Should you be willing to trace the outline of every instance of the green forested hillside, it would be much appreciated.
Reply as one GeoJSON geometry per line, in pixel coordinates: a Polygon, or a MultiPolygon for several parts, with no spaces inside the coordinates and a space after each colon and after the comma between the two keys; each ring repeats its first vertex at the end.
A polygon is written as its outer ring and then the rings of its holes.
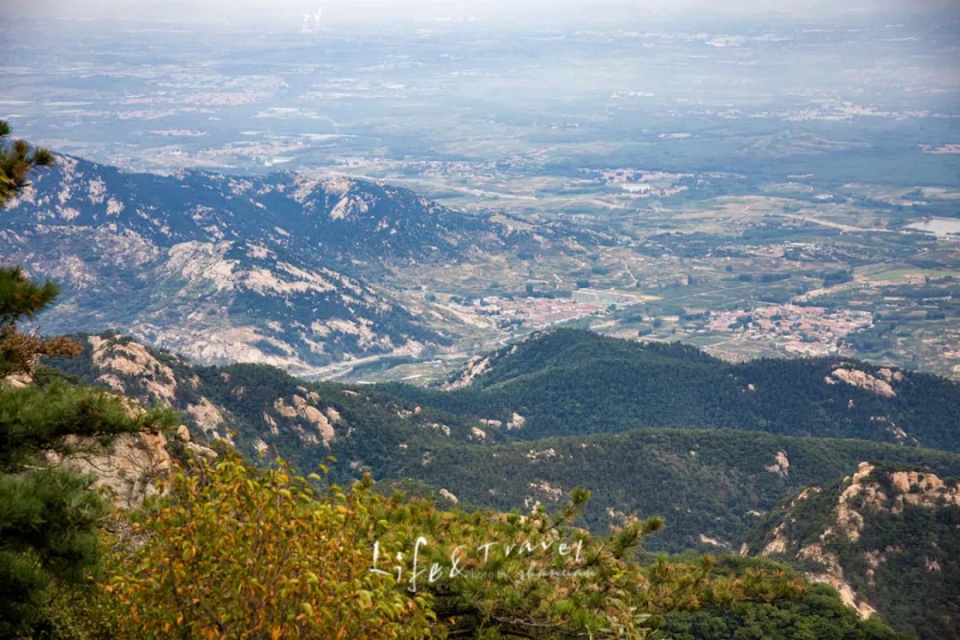
{"type": "MultiPolygon", "coordinates": [[[[516,436],[528,428],[510,429],[477,422],[476,416],[452,413],[455,403],[438,410],[416,398],[402,399],[379,387],[303,382],[267,366],[194,367],[172,355],[148,351],[124,338],[113,336],[95,350],[88,338],[83,357],[57,365],[90,381],[123,381],[122,390],[150,404],[165,393],[199,432],[231,438],[241,452],[255,458],[261,449],[268,458],[279,455],[307,474],[333,454],[337,461],[330,466],[333,478],[342,482],[368,471],[381,481],[406,481],[403,486],[428,494],[446,490],[465,505],[528,509],[538,500],[547,506],[560,501],[575,487],[589,488],[594,496],[584,513],[588,524],[597,532],[631,514],[665,516],[667,527],[647,542],[650,548],[677,550],[689,548],[737,549],[747,530],[787,495],[806,485],[827,483],[867,459],[926,465],[942,476],[960,475],[960,455],[921,448],[848,439],[808,438],[733,429],[643,429],[624,433],[554,438],[531,442],[516,436]],[[223,421],[218,427],[197,419],[205,413],[189,412],[205,403],[215,407],[223,421]],[[332,437],[325,444],[315,421],[311,406],[330,423],[332,437]],[[304,402],[299,413],[292,412],[298,397],[304,402]]],[[[727,366],[686,347],[669,346],[639,353],[649,360],[669,363],[676,354],[705,368],[727,366]]],[[[578,332],[559,332],[558,338],[582,342],[586,347],[630,355],[636,347],[621,341],[596,341],[578,332]]]]}
{"type": "MultiPolygon", "coordinates": [[[[677,612],[667,616],[662,631],[669,640],[796,640],[801,638],[813,640],[905,640],[913,636],[895,632],[876,616],[863,621],[854,609],[843,604],[837,596],[836,590],[826,584],[812,584],[803,601],[769,603],[743,603],[729,610],[706,612],[677,612]]],[[[726,556],[719,559],[714,572],[720,575],[740,572],[747,568],[786,569],[785,565],[761,558],[726,556]]]]}
{"type": "MultiPolygon", "coordinates": [[[[331,480],[348,482],[369,471],[387,494],[396,487],[462,508],[531,511],[538,503],[552,511],[568,501],[576,488],[589,489],[593,498],[584,506],[582,523],[600,535],[632,515],[664,517],[665,527],[643,541],[647,551],[739,552],[750,531],[769,531],[783,512],[777,505],[807,487],[828,485],[865,461],[920,469],[943,478],[960,477],[960,453],[917,445],[919,441],[955,450],[957,438],[957,385],[942,379],[837,360],[759,361],[733,365],[680,345],[640,345],[575,331],[556,331],[492,355],[487,369],[467,388],[456,391],[425,390],[401,385],[367,386],[304,382],[266,365],[197,366],[116,335],[79,337],[85,351],[78,359],[55,364],[87,381],[111,386],[150,404],[174,404],[199,434],[231,440],[247,456],[283,457],[305,474],[328,460],[331,480]]],[[[952,580],[953,565],[941,555],[953,547],[944,541],[937,554],[908,551],[887,555],[902,559],[875,567],[873,584],[862,554],[853,556],[841,583],[855,586],[889,621],[904,620],[898,630],[925,636],[958,618],[943,582],[952,580]],[[933,557],[941,572],[910,570],[933,557]],[[922,594],[933,608],[925,607],[911,594],[922,594]]],[[[863,627],[827,593],[813,592],[813,601],[766,606],[743,605],[721,613],[690,612],[665,619],[666,630],[675,638],[888,638],[889,629],[863,627]]],[[[950,533],[944,512],[912,511],[905,515],[876,517],[864,532],[864,539],[896,549],[920,531],[950,533]]],[[[819,537],[827,507],[816,517],[802,517],[796,535],[819,537]]],[[[783,558],[804,572],[810,567],[789,554],[783,558]]]]}
{"type": "Polygon", "coordinates": [[[486,370],[463,389],[445,392],[400,385],[385,387],[393,394],[455,412],[505,420],[516,413],[526,418],[523,428],[511,431],[511,438],[531,440],[550,436],[625,431],[642,427],[723,428],[758,431],[787,435],[852,438],[960,451],[960,384],[930,375],[885,369],[857,361],[826,358],[786,360],[761,359],[737,365],[714,359],[693,347],[677,344],[645,344],[603,337],[589,332],[563,329],[541,334],[491,355],[486,370]]]}
{"type": "Polygon", "coordinates": [[[436,487],[446,488],[465,503],[505,509],[529,507],[537,501],[550,506],[578,486],[591,490],[593,497],[585,512],[586,522],[597,531],[629,514],[664,516],[667,527],[647,541],[647,548],[677,551],[686,548],[737,550],[749,528],[756,525],[765,513],[798,488],[831,481],[864,460],[891,460],[903,463],[926,465],[940,476],[960,475],[960,455],[932,450],[850,440],[803,438],[727,430],[640,430],[622,434],[559,438],[497,446],[469,446],[445,445],[414,456],[406,455],[399,475],[420,479],[436,487]],[[776,465],[779,453],[789,468],[776,465]]]}
{"type": "Polygon", "coordinates": [[[110,626],[93,629],[88,638],[246,637],[264,628],[275,638],[342,638],[406,640],[437,638],[566,640],[572,638],[619,640],[667,639],[693,619],[699,627],[750,634],[775,632],[782,640],[900,640],[880,621],[860,621],[829,588],[809,587],[788,567],[770,561],[688,556],[675,558],[634,553],[644,537],[661,526],[658,518],[634,520],[604,536],[592,536],[572,525],[587,492],[579,492],[558,511],[539,510],[524,517],[488,511],[441,510],[429,501],[375,495],[367,479],[345,490],[317,491],[315,483],[292,476],[282,465],[257,470],[226,450],[215,465],[196,460],[174,475],[171,495],[146,502],[143,509],[124,516],[143,537],[134,554],[122,540],[104,564],[109,583],[91,603],[110,626]]]}

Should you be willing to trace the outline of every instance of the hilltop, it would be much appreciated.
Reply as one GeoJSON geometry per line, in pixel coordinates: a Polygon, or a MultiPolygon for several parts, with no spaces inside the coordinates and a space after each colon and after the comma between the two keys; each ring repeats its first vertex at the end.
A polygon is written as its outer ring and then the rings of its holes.
{"type": "Polygon", "coordinates": [[[522,439],[619,432],[648,427],[737,429],[807,437],[849,438],[960,451],[960,384],[935,376],[879,366],[847,358],[759,359],[743,363],[729,363],[712,357],[695,347],[673,343],[639,343],[577,330],[561,329],[536,335],[473,361],[441,391],[389,384],[383,388],[408,399],[509,424],[511,438],[522,439]]]}

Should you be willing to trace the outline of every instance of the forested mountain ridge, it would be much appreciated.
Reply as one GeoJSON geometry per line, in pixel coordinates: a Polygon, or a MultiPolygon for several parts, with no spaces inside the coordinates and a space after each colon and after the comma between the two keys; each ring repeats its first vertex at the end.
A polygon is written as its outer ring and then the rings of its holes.
{"type": "MultiPolygon", "coordinates": [[[[0,636],[35,637],[30,631],[42,628],[44,637],[77,640],[160,637],[201,629],[245,631],[267,618],[275,630],[310,629],[303,637],[320,637],[331,628],[356,630],[343,637],[426,638],[428,628],[451,629],[451,635],[479,638],[492,625],[512,632],[529,626],[528,638],[556,639],[540,620],[554,620],[550,628],[596,628],[595,637],[645,639],[656,626],[681,633],[704,624],[713,629],[745,629],[763,634],[786,631],[786,640],[805,638],[783,626],[816,627],[819,640],[898,640],[898,636],[878,620],[862,621],[830,591],[805,585],[787,567],[762,560],[725,558],[715,568],[712,559],[657,557],[635,562],[632,553],[638,542],[660,527],[658,518],[625,521],[609,535],[589,536],[580,528],[567,529],[587,494],[571,491],[556,504],[526,515],[439,509],[428,501],[371,495],[369,482],[355,484],[345,495],[338,486],[322,491],[322,477],[295,478],[286,467],[261,459],[266,469],[255,470],[227,446],[218,453],[194,446],[186,430],[166,421],[167,446],[161,432],[141,433],[142,445],[115,442],[115,450],[82,451],[80,470],[93,472],[125,507],[99,523],[111,523],[90,540],[89,571],[74,584],[39,585],[30,607],[0,607],[0,636]],[[584,548],[583,560],[565,560],[563,551],[544,556],[522,554],[493,559],[485,580],[426,582],[419,588],[433,596],[425,600],[369,572],[371,544],[399,545],[412,535],[428,535],[428,562],[449,561],[441,544],[446,541],[515,546],[520,539],[546,551],[564,539],[584,548]],[[410,615],[365,606],[365,597],[391,600],[410,615]],[[607,620],[623,621],[618,608],[624,597],[632,598],[622,633],[607,620]],[[117,466],[118,456],[133,455],[148,466],[117,466]],[[163,491],[162,501],[148,500],[138,508],[145,495],[163,491]],[[546,578],[522,578],[525,571],[543,571],[546,578]],[[595,570],[564,574],[581,563],[595,570]],[[227,580],[235,589],[210,588],[227,580]],[[435,616],[416,615],[428,606],[435,616]]],[[[236,400],[237,415],[271,397],[283,409],[283,393],[294,392],[293,409],[307,419],[318,414],[310,410],[330,400],[274,368],[250,365],[194,370],[169,354],[153,354],[131,340],[112,336],[90,336],[76,371],[120,391],[128,387],[154,405],[193,399],[192,420],[202,422],[217,406],[198,393],[220,391],[236,400]]],[[[44,366],[33,371],[33,380],[0,378],[4,400],[75,385],[68,374],[44,366]]],[[[330,393],[363,400],[369,412],[361,419],[376,428],[394,408],[380,392],[367,396],[341,385],[327,385],[330,393]]],[[[21,547],[10,548],[11,527],[1,526],[0,560],[18,559],[21,547]]],[[[135,397],[108,394],[124,415],[136,405],[135,397]]],[[[467,560],[475,570],[488,567],[482,554],[467,560]]],[[[414,409],[398,419],[429,415],[428,409],[414,409]]],[[[350,430],[327,406],[328,419],[350,430]]],[[[9,428],[10,412],[5,411],[0,427],[9,428]]],[[[448,503],[457,501],[451,492],[441,493],[448,503]]],[[[244,434],[226,435],[240,443],[244,434]]]]}
{"type": "Polygon", "coordinates": [[[475,358],[467,369],[443,391],[400,385],[386,385],[387,390],[406,398],[459,413],[510,422],[515,414],[523,417],[523,424],[509,431],[512,438],[523,439],[620,431],[649,427],[690,428],[722,428],[763,431],[784,435],[850,438],[960,451],[960,384],[936,376],[892,369],[841,358],[763,359],[733,364],[713,358],[694,347],[678,344],[649,343],[643,344],[571,329],[558,329],[531,337],[488,356],[475,358]]]}
{"type": "Polygon", "coordinates": [[[837,585],[845,601],[867,615],[877,609],[894,628],[926,640],[954,640],[960,637],[960,505],[960,480],[939,477],[926,469],[890,464],[863,463],[851,474],[826,485],[809,487],[782,504],[755,530],[743,551],[788,561],[812,579],[837,585]]]}
{"type": "MultiPolygon", "coordinates": [[[[583,524],[599,534],[625,521],[630,514],[665,516],[666,527],[643,541],[648,550],[736,553],[748,538],[753,545],[769,522],[779,517],[778,503],[809,486],[827,485],[864,461],[888,461],[943,478],[960,476],[960,454],[900,444],[838,438],[802,437],[740,429],[645,429],[529,440],[514,437],[526,420],[517,413],[511,426],[400,397],[381,387],[305,382],[267,365],[196,366],[173,355],[149,349],[122,335],[83,336],[84,351],[78,359],[52,362],[65,371],[132,396],[149,405],[170,404],[180,409],[195,433],[232,442],[238,450],[264,464],[280,455],[305,474],[326,462],[332,479],[345,484],[369,471],[386,491],[396,487],[467,509],[487,507],[527,512],[539,505],[558,510],[581,487],[593,493],[583,510],[583,524]]],[[[710,613],[669,616],[666,625],[678,637],[724,637],[719,629],[737,629],[759,625],[806,624],[806,606],[785,605],[783,611],[724,614],[722,626],[710,613]]],[[[685,347],[661,344],[646,355],[651,362],[690,361],[704,368],[725,364],[685,347]]],[[[556,339],[578,341],[582,336],[561,331],[556,339]]],[[[633,346],[617,342],[614,347],[630,354],[633,346]]],[[[843,589],[856,582],[829,579],[843,589]]],[[[896,609],[873,602],[882,614],[896,609]]],[[[480,376],[477,386],[496,386],[480,376]]],[[[895,535],[895,525],[883,535],[895,535]]]]}
{"type": "MultiPolygon", "coordinates": [[[[266,365],[198,367],[172,355],[146,348],[128,338],[108,334],[82,337],[85,352],[77,359],[53,363],[89,382],[119,390],[151,405],[170,403],[181,411],[195,432],[209,439],[227,439],[246,455],[282,456],[307,474],[332,453],[338,461],[330,466],[333,477],[344,482],[369,470],[379,481],[415,480],[427,493],[441,491],[466,505],[529,509],[537,501],[547,505],[561,501],[574,487],[586,487],[595,493],[584,516],[594,530],[603,530],[629,513],[665,515],[668,527],[649,541],[650,548],[738,548],[748,530],[783,498],[802,487],[829,482],[863,460],[892,460],[927,467],[944,476],[960,475],[960,455],[912,446],[849,439],[801,437],[735,429],[641,429],[618,434],[588,434],[533,440],[523,435],[525,419],[519,414],[504,422],[392,394],[395,388],[304,382],[266,365]]],[[[722,364],[689,349],[688,356],[704,363],[722,364]]],[[[669,354],[678,347],[657,347],[669,354]]],[[[631,349],[629,345],[614,342],[616,348],[631,349]]],[[[562,331],[559,338],[579,337],[562,331]]]]}

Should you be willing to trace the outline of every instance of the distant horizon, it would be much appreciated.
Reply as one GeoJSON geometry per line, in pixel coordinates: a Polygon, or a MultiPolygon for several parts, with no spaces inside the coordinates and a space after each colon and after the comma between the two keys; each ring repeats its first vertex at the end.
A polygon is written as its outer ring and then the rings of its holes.
{"type": "Polygon", "coordinates": [[[641,1],[609,0],[598,2],[587,0],[568,0],[559,3],[536,0],[480,2],[465,0],[247,0],[228,2],[224,0],[78,0],[66,6],[54,0],[40,0],[28,5],[13,5],[4,9],[4,17],[18,19],[113,22],[142,21],[172,23],[219,24],[230,27],[257,26],[273,28],[286,25],[292,29],[321,30],[326,27],[363,24],[394,27],[474,23],[505,28],[566,25],[596,25],[633,19],[660,22],[702,22],[732,20],[752,22],[757,20],[823,22],[901,15],[910,16],[937,15],[945,11],[960,14],[960,0],[855,0],[841,4],[824,0],[740,0],[720,5],[702,0],[649,0],[641,1]]]}

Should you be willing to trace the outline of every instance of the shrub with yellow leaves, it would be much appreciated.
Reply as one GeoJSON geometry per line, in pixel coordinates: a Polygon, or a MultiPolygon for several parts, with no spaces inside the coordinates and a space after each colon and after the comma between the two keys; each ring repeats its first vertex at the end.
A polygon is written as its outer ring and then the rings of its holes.
{"type": "Polygon", "coordinates": [[[347,496],[335,487],[320,500],[307,480],[294,476],[284,466],[258,471],[231,453],[213,464],[198,459],[193,469],[176,473],[171,495],[152,499],[135,518],[132,538],[113,554],[112,576],[104,588],[123,611],[121,633],[128,638],[239,638],[428,639],[432,614],[427,593],[411,597],[388,578],[369,572],[370,554],[364,543],[368,532],[367,495],[361,489],[347,496]]]}

